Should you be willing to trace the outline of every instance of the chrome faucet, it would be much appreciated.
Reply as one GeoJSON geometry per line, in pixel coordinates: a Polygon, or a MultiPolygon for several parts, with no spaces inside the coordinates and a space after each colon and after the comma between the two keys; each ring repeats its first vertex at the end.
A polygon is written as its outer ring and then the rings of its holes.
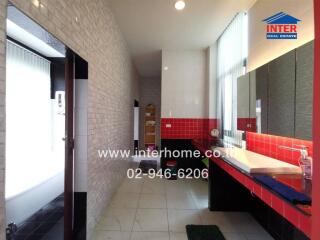
{"type": "Polygon", "coordinates": [[[301,158],[304,159],[308,158],[309,157],[308,153],[309,155],[308,151],[308,147],[304,145],[292,145],[297,147],[297,148],[280,145],[279,147],[280,149],[284,149],[292,151],[296,151],[301,153],[301,158]],[[298,147],[300,147],[299,149],[298,147]]]}
{"type": "Polygon", "coordinates": [[[292,151],[296,151],[300,152],[301,155],[299,163],[302,170],[303,175],[305,179],[312,179],[312,173],[313,171],[312,166],[312,157],[310,157],[308,151],[308,147],[303,145],[293,145],[301,148],[297,148],[285,146],[280,145],[279,147],[280,149],[284,149],[292,151]]]}

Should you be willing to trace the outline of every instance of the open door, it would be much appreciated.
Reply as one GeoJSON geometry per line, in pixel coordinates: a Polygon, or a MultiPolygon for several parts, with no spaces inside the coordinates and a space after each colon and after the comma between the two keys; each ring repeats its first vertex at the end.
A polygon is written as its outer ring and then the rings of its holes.
{"type": "Polygon", "coordinates": [[[64,211],[64,240],[73,240],[73,185],[74,153],[74,116],[73,112],[74,100],[74,53],[68,48],[66,52],[65,65],[65,71],[66,97],[65,95],[66,107],[65,111],[66,115],[65,130],[66,134],[65,141],[65,183],[64,202],[65,206],[64,211]]]}
{"type": "Polygon", "coordinates": [[[78,150],[87,148],[80,139],[87,139],[87,121],[83,121],[87,116],[87,108],[88,62],[87,62],[9,2],[7,13],[6,67],[6,209],[7,239],[53,239],[58,240],[85,239],[86,233],[86,210],[87,206],[86,169],[87,158],[78,150]],[[34,41],[41,42],[38,46],[34,41]]]}

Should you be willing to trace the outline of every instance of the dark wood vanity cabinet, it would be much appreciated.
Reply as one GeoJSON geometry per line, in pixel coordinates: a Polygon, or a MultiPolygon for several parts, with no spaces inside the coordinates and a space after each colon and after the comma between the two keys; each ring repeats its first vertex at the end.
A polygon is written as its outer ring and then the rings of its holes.
{"type": "MultiPolygon", "coordinates": [[[[224,211],[249,212],[275,240],[310,240],[304,233],[291,223],[282,215],[264,201],[252,191],[251,191],[237,179],[231,176],[229,172],[219,166],[216,162],[211,160],[209,163],[209,182],[208,186],[209,190],[209,211],[224,211]]],[[[264,193],[269,190],[264,188],[264,193]]],[[[271,191],[270,194],[274,194],[271,191]]],[[[232,169],[236,171],[238,170],[232,169]]]]}
{"type": "Polygon", "coordinates": [[[269,63],[269,94],[268,117],[268,133],[270,134],[283,136],[290,137],[294,137],[294,120],[295,114],[295,51],[292,51],[274,60],[269,63]]]}
{"type": "Polygon", "coordinates": [[[314,42],[312,41],[300,47],[296,50],[296,93],[295,116],[295,138],[303,139],[312,140],[312,119],[313,101],[313,97],[314,59],[314,42]]]}

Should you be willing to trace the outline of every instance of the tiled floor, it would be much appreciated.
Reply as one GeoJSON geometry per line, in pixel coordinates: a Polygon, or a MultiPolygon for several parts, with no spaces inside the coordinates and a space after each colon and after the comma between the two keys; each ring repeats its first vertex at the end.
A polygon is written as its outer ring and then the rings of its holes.
{"type": "Polygon", "coordinates": [[[102,218],[95,231],[95,240],[187,240],[185,229],[185,225],[190,224],[211,224],[218,225],[225,236],[227,240],[273,240],[258,223],[248,213],[232,212],[212,212],[208,211],[207,182],[200,180],[182,180],[172,181],[161,179],[153,179],[145,178],[138,180],[133,180],[125,179],[105,211],[102,218]]]}
{"type": "Polygon", "coordinates": [[[48,240],[52,239],[57,240],[63,239],[63,223],[64,201],[64,197],[62,193],[61,195],[56,198],[49,203],[44,206],[23,222],[18,225],[18,231],[13,234],[12,239],[20,240],[29,239],[39,239],[48,240]]]}
{"type": "Polygon", "coordinates": [[[63,217],[47,234],[43,236],[42,240],[63,240],[64,236],[63,237],[64,230],[64,226],[63,217]]]}

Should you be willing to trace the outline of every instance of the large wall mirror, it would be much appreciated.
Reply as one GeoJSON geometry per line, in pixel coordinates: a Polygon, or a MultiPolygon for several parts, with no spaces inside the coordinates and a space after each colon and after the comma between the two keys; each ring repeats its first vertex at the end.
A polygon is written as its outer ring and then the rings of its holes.
{"type": "Polygon", "coordinates": [[[247,74],[238,78],[238,109],[237,113],[238,117],[238,130],[269,134],[307,140],[312,140],[312,134],[313,85],[314,61],[314,42],[312,41],[291,51],[247,74]]]}

